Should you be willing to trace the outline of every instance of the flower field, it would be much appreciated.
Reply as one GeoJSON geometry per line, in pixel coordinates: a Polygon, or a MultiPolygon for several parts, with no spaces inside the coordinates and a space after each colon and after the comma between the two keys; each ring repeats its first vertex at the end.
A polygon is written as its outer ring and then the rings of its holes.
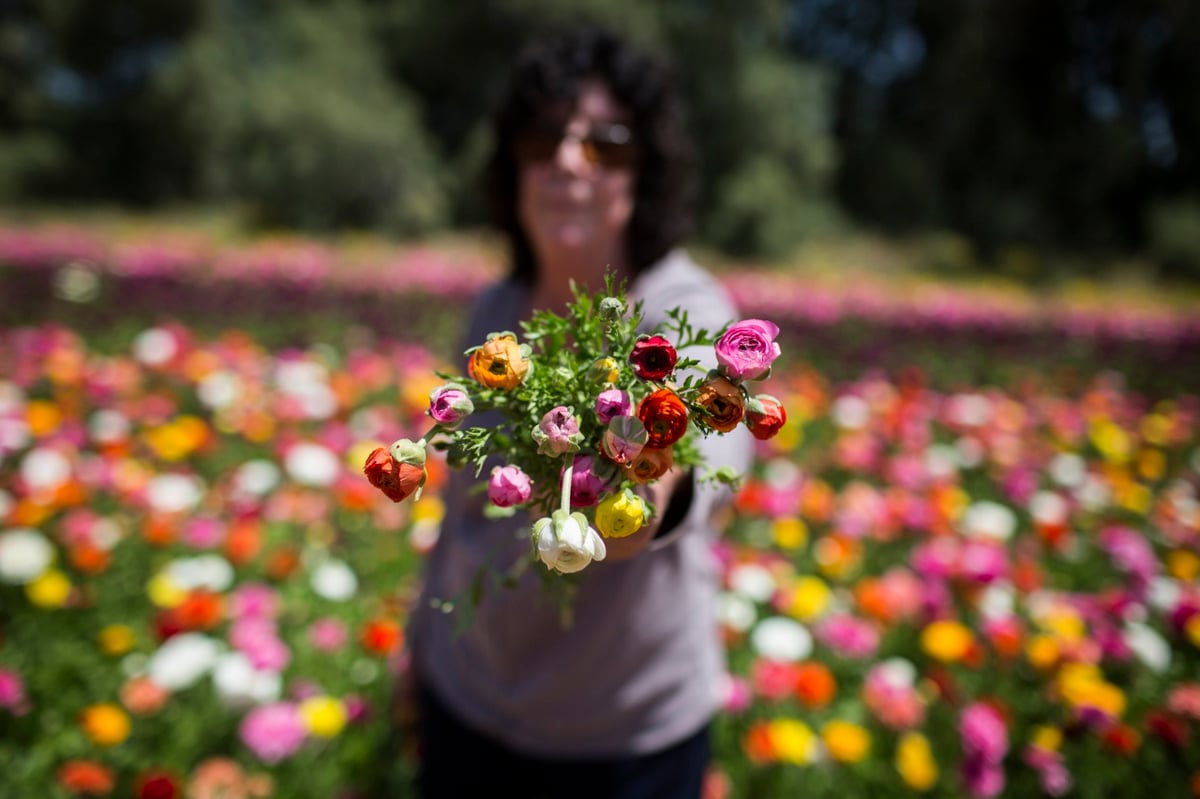
{"type": "MultiPolygon", "coordinates": [[[[488,262],[428,250],[393,253],[292,241],[232,246],[205,238],[8,227],[0,241],[0,621],[0,797],[342,797],[404,795],[412,764],[390,718],[390,683],[405,666],[403,629],[424,554],[438,535],[445,468],[434,457],[422,499],[395,505],[366,483],[360,467],[371,448],[424,431],[434,368],[461,369],[448,338],[462,300],[495,272],[488,262]]],[[[880,287],[814,297],[799,286],[729,276],[745,310],[780,320],[785,354],[765,387],[788,407],[788,424],[766,443],[738,495],[730,534],[714,554],[725,580],[719,616],[730,650],[712,796],[1098,797],[1141,786],[1165,796],[1200,796],[1200,496],[1200,317],[1177,309],[1058,309],[1016,295],[999,301],[948,291],[927,302],[880,287]]]]}

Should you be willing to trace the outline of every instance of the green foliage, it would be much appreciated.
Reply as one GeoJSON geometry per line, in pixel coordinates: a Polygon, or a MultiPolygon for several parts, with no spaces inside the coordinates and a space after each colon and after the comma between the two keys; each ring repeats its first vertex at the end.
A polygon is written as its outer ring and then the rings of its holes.
{"type": "Polygon", "coordinates": [[[1200,200],[1193,197],[1155,205],[1150,211],[1150,232],[1149,251],[1162,266],[1165,272],[1178,277],[1200,278],[1200,200]]]}

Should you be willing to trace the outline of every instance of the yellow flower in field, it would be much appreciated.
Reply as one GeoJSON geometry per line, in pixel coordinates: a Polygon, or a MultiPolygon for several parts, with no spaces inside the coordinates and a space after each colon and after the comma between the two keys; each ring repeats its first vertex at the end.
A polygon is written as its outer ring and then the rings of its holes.
{"type": "Polygon", "coordinates": [[[1039,626],[1060,641],[1066,643],[1077,643],[1083,640],[1086,635],[1086,626],[1081,616],[1070,608],[1062,606],[1048,613],[1038,620],[1039,626]]]}
{"type": "Polygon", "coordinates": [[[1105,419],[1093,423],[1090,432],[1090,437],[1094,446],[1109,463],[1118,464],[1126,463],[1130,458],[1132,447],[1131,437],[1120,427],[1110,420],[1105,419]]]}
{"type": "Polygon", "coordinates": [[[856,572],[861,563],[862,545],[848,536],[832,534],[819,537],[813,548],[813,557],[821,574],[831,579],[844,579],[856,572]]]}
{"type": "Polygon", "coordinates": [[[792,453],[803,443],[803,427],[796,415],[789,407],[789,423],[783,426],[775,436],[771,439],[770,444],[775,451],[784,454],[792,453]]]}
{"type": "Polygon", "coordinates": [[[1119,505],[1125,509],[1140,515],[1145,515],[1152,507],[1154,496],[1149,487],[1139,483],[1129,482],[1116,492],[1116,498],[1119,505]]]}
{"type": "Polygon", "coordinates": [[[37,578],[25,586],[26,595],[34,605],[47,609],[60,607],[66,602],[70,595],[72,587],[69,578],[61,571],[54,569],[48,569],[37,578]]]}
{"type": "Polygon", "coordinates": [[[822,615],[829,608],[832,598],[832,593],[828,585],[818,577],[812,576],[802,576],[797,578],[792,588],[789,612],[794,616],[802,621],[810,621],[822,615]]]}
{"type": "Polygon", "coordinates": [[[917,791],[927,791],[938,781],[939,773],[928,739],[919,732],[906,732],[899,738],[895,758],[895,767],[906,785],[917,791]]]}
{"type": "Polygon", "coordinates": [[[1186,635],[1193,646],[1200,647],[1200,615],[1194,613],[1186,623],[1185,628],[1186,635]]]}
{"type": "Polygon", "coordinates": [[[100,746],[114,746],[123,742],[129,735],[131,726],[129,718],[125,712],[115,704],[104,703],[90,706],[81,713],[79,723],[86,736],[94,743],[100,746]]]}
{"type": "Polygon", "coordinates": [[[1161,446],[1167,442],[1167,435],[1171,427],[1171,419],[1161,413],[1151,413],[1143,418],[1140,425],[1140,434],[1147,443],[1161,446]]]}
{"type": "Polygon", "coordinates": [[[177,607],[187,599],[187,591],[176,584],[166,573],[160,572],[152,577],[147,584],[147,594],[153,604],[161,608],[167,609],[177,607]]]}
{"type": "Polygon", "coordinates": [[[1063,738],[1062,731],[1057,727],[1049,725],[1038,725],[1032,730],[1030,738],[1030,743],[1037,748],[1047,751],[1056,751],[1060,748],[1063,738]]]}
{"type": "Polygon", "coordinates": [[[938,620],[928,625],[922,630],[920,639],[922,651],[938,660],[949,663],[960,661],[967,655],[974,641],[973,633],[964,625],[954,620],[938,620]]]}
{"type": "Polygon", "coordinates": [[[442,500],[436,496],[422,496],[422,500],[411,505],[412,518],[414,522],[427,522],[439,525],[445,514],[445,506],[442,500]]]}
{"type": "Polygon", "coordinates": [[[307,729],[315,736],[325,738],[332,738],[339,734],[345,726],[347,719],[347,714],[343,703],[334,697],[326,696],[317,696],[304,700],[299,706],[299,713],[307,729]]]}
{"type": "Polygon", "coordinates": [[[814,732],[804,723],[796,719],[780,718],[768,722],[767,733],[773,749],[779,760],[797,765],[806,765],[812,763],[815,758],[817,749],[817,738],[814,732]]]}
{"type": "Polygon", "coordinates": [[[1074,663],[1063,664],[1059,672],[1057,682],[1059,692],[1067,703],[1075,707],[1091,707],[1102,711],[1110,716],[1119,717],[1125,711],[1126,701],[1124,693],[1118,688],[1105,680],[1102,671],[1094,664],[1074,663]]]}
{"type": "Polygon", "coordinates": [[[43,400],[30,400],[26,406],[26,420],[30,433],[36,438],[41,438],[58,429],[62,421],[62,412],[58,406],[51,402],[43,400]]]}
{"type": "Polygon", "coordinates": [[[97,637],[98,645],[103,652],[110,656],[118,656],[126,653],[132,649],[135,643],[135,635],[132,629],[126,625],[114,624],[102,628],[97,637]]]}
{"type": "Polygon", "coordinates": [[[777,518],[772,522],[771,531],[774,542],[783,549],[800,549],[806,544],[808,537],[808,528],[800,518],[792,516],[777,518]]]}
{"type": "Polygon", "coordinates": [[[1053,666],[1058,660],[1061,653],[1058,641],[1049,635],[1037,635],[1030,638],[1026,646],[1026,656],[1030,663],[1040,669],[1047,669],[1053,666]]]}
{"type": "Polygon", "coordinates": [[[208,434],[208,427],[198,416],[184,415],[175,419],[147,430],[143,435],[145,443],[162,459],[168,461],[177,461],[187,457],[203,444],[208,434]]]}
{"type": "Polygon", "coordinates": [[[1137,469],[1140,475],[1146,480],[1157,481],[1161,479],[1165,473],[1167,464],[1166,457],[1161,450],[1149,446],[1139,451],[1137,459],[1137,469]]]}
{"type": "Polygon", "coordinates": [[[859,725],[844,721],[834,720],[825,724],[821,731],[821,738],[831,758],[837,762],[854,763],[862,761],[869,753],[871,746],[871,739],[867,730],[859,725]]]}
{"type": "Polygon", "coordinates": [[[1200,573],[1200,556],[1187,550],[1177,549],[1168,553],[1166,557],[1166,569],[1172,577],[1183,582],[1192,582],[1200,573]]]}

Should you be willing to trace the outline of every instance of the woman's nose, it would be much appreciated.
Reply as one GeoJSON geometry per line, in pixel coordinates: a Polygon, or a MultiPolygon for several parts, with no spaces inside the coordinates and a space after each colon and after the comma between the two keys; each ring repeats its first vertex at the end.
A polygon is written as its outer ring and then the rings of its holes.
{"type": "Polygon", "coordinates": [[[590,170],[591,164],[587,156],[585,141],[574,135],[565,135],[560,142],[555,155],[555,164],[564,171],[574,174],[584,173],[590,170]]]}

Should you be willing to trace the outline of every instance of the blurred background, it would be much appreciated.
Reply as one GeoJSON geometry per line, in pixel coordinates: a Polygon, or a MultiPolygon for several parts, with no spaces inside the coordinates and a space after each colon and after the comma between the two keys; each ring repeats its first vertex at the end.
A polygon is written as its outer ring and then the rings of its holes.
{"type": "Polygon", "coordinates": [[[761,448],[715,557],[723,580],[718,620],[730,653],[707,798],[1102,796],[1147,785],[1165,796],[1200,796],[1200,268],[1200,6],[1186,0],[683,0],[651,3],[632,0],[0,0],[0,798],[97,796],[326,799],[409,795],[413,743],[392,720],[392,680],[405,668],[404,621],[444,511],[437,458],[422,500],[394,506],[364,481],[361,464],[372,446],[423,433],[436,371],[461,372],[456,336],[467,298],[505,269],[504,251],[485,227],[478,174],[490,146],[487,117],[515,52],[545,29],[583,20],[606,23],[672,56],[685,90],[697,152],[695,255],[722,278],[746,314],[778,322],[784,353],[764,388],[784,401],[789,423],[761,448]]]}

